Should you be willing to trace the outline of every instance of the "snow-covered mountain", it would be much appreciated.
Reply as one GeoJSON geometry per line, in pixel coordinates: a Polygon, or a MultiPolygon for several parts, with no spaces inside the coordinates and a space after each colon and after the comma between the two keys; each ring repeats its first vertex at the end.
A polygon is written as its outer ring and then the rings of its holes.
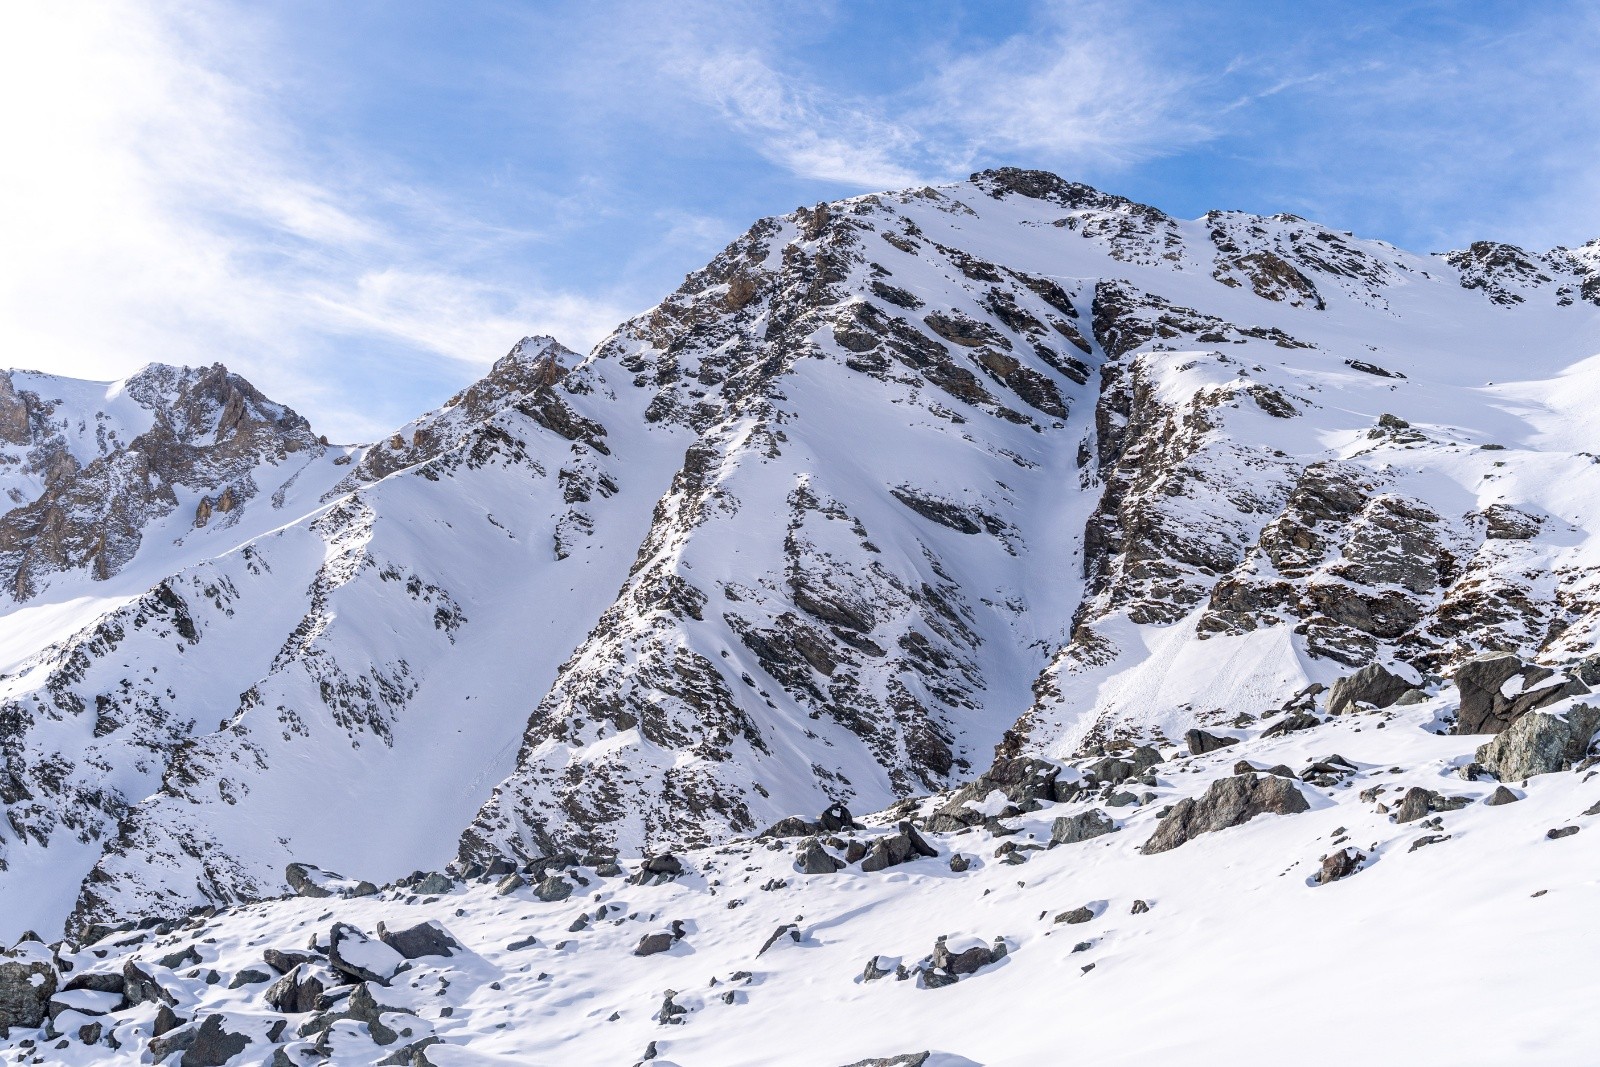
{"type": "Polygon", "coordinates": [[[18,372],[0,381],[0,486],[16,506],[0,518],[0,667],[1,933],[78,931],[280,895],[293,861],[384,883],[419,869],[499,870],[571,852],[599,864],[671,848],[713,848],[840,802],[859,814],[963,786],[1001,760],[1063,762],[1176,743],[1197,726],[1252,738],[1284,708],[1315,718],[1330,708],[1314,691],[1376,663],[1432,710],[1390,728],[1492,734],[1515,720],[1455,686],[1456,670],[1488,651],[1559,669],[1561,698],[1589,682],[1600,620],[1600,432],[1590,414],[1600,374],[1600,242],[1537,254],[1489,242],[1444,255],[1420,256],[1299,218],[1216,212],[1188,221],[1041,172],[998,169],[954,185],[854,198],[759,222],[669,297],[581,358],[548,338],[528,338],[451,402],[367,447],[328,446],[299,418],[226,371],[153,367],[113,386],[18,372]]]}

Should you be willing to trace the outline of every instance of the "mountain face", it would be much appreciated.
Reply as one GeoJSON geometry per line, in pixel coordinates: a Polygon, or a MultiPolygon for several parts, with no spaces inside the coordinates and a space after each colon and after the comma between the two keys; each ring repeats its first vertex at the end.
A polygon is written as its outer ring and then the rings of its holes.
{"type": "Polygon", "coordinates": [[[1440,256],[1415,255],[1295,217],[1218,212],[1189,221],[1040,172],[1005,169],[955,185],[854,198],[759,222],[664,301],[581,357],[548,338],[528,338],[452,401],[367,447],[328,446],[298,417],[225,370],[153,367],[111,387],[16,371],[0,381],[0,559],[5,595],[0,690],[0,914],[13,929],[70,930],[276,896],[296,860],[380,881],[454,861],[460,871],[574,852],[605,857],[719,844],[839,802],[860,813],[956,787],[1001,764],[1168,745],[1195,727],[1245,726],[1375,663],[1479,733],[1448,679],[1485,652],[1510,653],[1581,680],[1600,625],[1600,445],[1587,402],[1600,382],[1600,243],[1537,254],[1490,242],[1440,256]]]}

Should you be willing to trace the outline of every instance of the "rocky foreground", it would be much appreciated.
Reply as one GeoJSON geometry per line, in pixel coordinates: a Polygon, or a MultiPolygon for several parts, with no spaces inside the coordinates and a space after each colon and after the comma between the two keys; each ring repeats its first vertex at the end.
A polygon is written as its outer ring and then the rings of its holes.
{"type": "Polygon", "coordinates": [[[1298,1054],[1310,1039],[1336,1040],[1379,1060],[1414,1063],[1585,1062],[1600,1025],[1575,1007],[1588,983],[1600,872],[1588,834],[1600,832],[1600,757],[1588,753],[1600,712],[1585,702],[1590,665],[1555,673],[1503,656],[1474,660],[1447,682],[1368,669],[1286,699],[1282,709],[1063,760],[1003,759],[971,784],[858,818],[839,805],[718,847],[645,857],[557,854],[522,864],[416,873],[384,887],[298,863],[285,873],[295,892],[280,899],[91,931],[77,942],[26,937],[0,960],[0,1016],[13,1062],[220,1064],[562,1064],[566,1063],[932,1065],[1037,1063],[1061,1055],[1119,1063],[1154,1058],[1263,1060],[1298,1054]]]}

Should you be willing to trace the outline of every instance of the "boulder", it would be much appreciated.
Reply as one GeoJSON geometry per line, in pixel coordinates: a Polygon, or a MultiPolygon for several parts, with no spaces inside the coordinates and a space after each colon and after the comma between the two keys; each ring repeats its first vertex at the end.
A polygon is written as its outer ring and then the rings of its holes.
{"type": "Polygon", "coordinates": [[[0,957],[0,1027],[34,1028],[42,1025],[47,1016],[49,1004],[58,987],[58,979],[48,954],[30,943],[0,957]]]}
{"type": "Polygon", "coordinates": [[[998,959],[991,947],[980,943],[958,951],[951,948],[946,940],[942,938],[936,943],[931,960],[931,966],[936,970],[951,976],[969,975],[998,959]]]}
{"type": "Polygon", "coordinates": [[[1474,760],[1503,781],[1524,779],[1536,775],[1566,770],[1585,757],[1595,730],[1600,727],[1600,709],[1582,704],[1571,704],[1563,714],[1547,711],[1531,711],[1524,713],[1489,742],[1477,749],[1474,760]]]}
{"type": "Polygon", "coordinates": [[[377,926],[377,933],[380,940],[408,960],[428,956],[450,957],[457,951],[464,951],[460,943],[438,921],[427,921],[399,931],[389,931],[381,921],[377,926]]]}
{"type": "Polygon", "coordinates": [[[1215,751],[1238,743],[1238,738],[1216,735],[1197,728],[1186,732],[1184,737],[1185,743],[1191,755],[1200,755],[1215,751]]]}
{"type": "Polygon", "coordinates": [[[928,1062],[932,1053],[928,1051],[921,1052],[908,1053],[885,1057],[861,1059],[843,1067],[924,1067],[928,1062]]]}
{"type": "Polygon", "coordinates": [[[1051,845],[1077,843],[1113,832],[1116,828],[1115,821],[1101,809],[1096,808],[1071,816],[1057,817],[1052,823],[1051,845]]]}
{"type": "Polygon", "coordinates": [[[282,976],[265,991],[263,998],[275,1011],[286,1014],[297,1014],[314,1010],[317,1000],[325,991],[325,986],[309,965],[301,964],[282,976]]]}
{"type": "Polygon", "coordinates": [[[428,872],[417,880],[412,887],[417,894],[425,896],[441,895],[453,891],[457,882],[449,876],[439,872],[428,872]]]}
{"type": "Polygon", "coordinates": [[[648,956],[668,951],[676,941],[670,932],[657,932],[643,936],[633,951],[633,956],[648,956]]]}
{"type": "Polygon", "coordinates": [[[253,968],[246,968],[238,971],[230,982],[228,988],[235,989],[248,985],[265,983],[272,980],[272,975],[265,971],[253,968]]]}
{"type": "Polygon", "coordinates": [[[1460,710],[1454,732],[1458,734],[1499,734],[1526,713],[1544,708],[1567,697],[1588,694],[1590,689],[1581,682],[1544,667],[1525,665],[1517,656],[1507,653],[1496,653],[1469,660],[1456,670],[1455,680],[1460,696],[1460,710]]]}
{"type": "Polygon", "coordinates": [[[1309,804],[1292,780],[1275,776],[1258,777],[1252,773],[1217,780],[1200,799],[1186,798],[1175,804],[1142,847],[1144,855],[1156,854],[1178,847],[1198,835],[1240,825],[1259,815],[1300,813],[1309,809],[1309,804]]]}
{"type": "Polygon", "coordinates": [[[574,887],[571,882],[557,875],[552,874],[545,877],[534,889],[534,894],[537,899],[546,902],[556,902],[567,899],[572,894],[574,887]]]}
{"type": "Polygon", "coordinates": [[[334,896],[351,897],[374,895],[378,890],[371,882],[348,879],[338,873],[324,870],[313,865],[296,862],[288,864],[285,870],[285,879],[296,895],[303,897],[321,898],[334,896]]]}
{"type": "Polygon", "coordinates": [[[227,1031],[224,1027],[225,1019],[223,1015],[213,1013],[206,1016],[186,1048],[179,1063],[181,1067],[223,1067],[231,1059],[243,1051],[251,1042],[251,1038],[244,1034],[227,1031]]]}
{"type": "Polygon", "coordinates": [[[1315,716],[1307,712],[1295,711],[1284,716],[1262,731],[1261,738],[1268,738],[1275,737],[1312,728],[1321,725],[1321,721],[1315,716]]]}
{"type": "Polygon", "coordinates": [[[811,837],[802,844],[797,859],[797,867],[801,874],[832,874],[843,868],[846,864],[827,852],[817,838],[811,837]]]}
{"type": "MultiPolygon", "coordinates": [[[[306,952],[287,952],[274,948],[267,948],[263,954],[264,962],[271,968],[279,974],[287,974],[300,964],[310,962],[318,957],[306,952]]],[[[381,934],[382,928],[382,923],[379,927],[381,934]]]]}
{"type": "Polygon", "coordinates": [[[821,828],[817,823],[810,822],[798,816],[789,816],[772,825],[757,835],[757,840],[785,839],[812,836],[819,832],[821,828]]]}
{"type": "Polygon", "coordinates": [[[1367,856],[1359,850],[1352,847],[1346,847],[1323,857],[1319,871],[1313,877],[1314,882],[1319,885],[1327,884],[1347,877],[1359,871],[1367,856]]]}
{"type": "Polygon", "coordinates": [[[909,821],[903,821],[898,824],[898,833],[877,838],[861,862],[861,870],[872,872],[910,861],[918,856],[933,857],[938,855],[937,850],[927,843],[909,821]]]}
{"type": "Polygon", "coordinates": [[[1517,802],[1522,799],[1504,785],[1499,785],[1484,802],[1487,806],[1500,806],[1517,802]]]}
{"type": "Polygon", "coordinates": [[[404,959],[400,953],[380,940],[372,938],[353,926],[337,922],[330,931],[328,961],[334,970],[356,982],[371,981],[386,986],[404,959]]]}
{"type": "Polygon", "coordinates": [[[835,802],[824,811],[819,818],[818,823],[822,830],[829,833],[836,833],[857,828],[849,809],[841,803],[835,802]]]}
{"type": "Polygon", "coordinates": [[[1575,826],[1567,826],[1565,827],[1549,829],[1545,835],[1548,840],[1557,840],[1574,835],[1580,832],[1581,827],[1575,826]]]}
{"type": "Polygon", "coordinates": [[[1355,709],[1356,704],[1363,704],[1378,708],[1390,707],[1405,693],[1413,688],[1414,683],[1393,673],[1380,664],[1374,663],[1363,667],[1354,673],[1339,679],[1333,685],[1326,705],[1329,715],[1339,715],[1355,709]]]}
{"type": "Polygon", "coordinates": [[[122,973],[124,981],[124,994],[131,1007],[144,1003],[155,1002],[174,1007],[177,1002],[176,996],[165,989],[147,967],[131,959],[124,962],[122,973]]]}
{"type": "Polygon", "coordinates": [[[1054,922],[1058,924],[1070,924],[1075,925],[1090,922],[1096,917],[1093,909],[1087,906],[1079,907],[1056,915],[1054,922]]]}

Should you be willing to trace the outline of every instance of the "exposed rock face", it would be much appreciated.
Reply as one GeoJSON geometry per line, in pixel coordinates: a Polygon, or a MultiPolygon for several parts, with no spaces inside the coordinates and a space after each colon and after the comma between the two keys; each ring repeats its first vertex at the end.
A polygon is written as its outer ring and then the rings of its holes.
{"type": "Polygon", "coordinates": [[[1510,781],[1565,770],[1584,757],[1600,724],[1600,709],[1584,704],[1568,704],[1562,711],[1529,711],[1520,716],[1493,739],[1477,750],[1475,760],[1501,780],[1510,781]]]}
{"type": "Polygon", "coordinates": [[[1461,712],[1454,731],[1461,734],[1500,733],[1526,713],[1552,704],[1565,698],[1589,693],[1589,688],[1581,682],[1561,675],[1549,668],[1526,665],[1515,655],[1501,654],[1476,658],[1464,664],[1456,671],[1455,680],[1461,697],[1461,712]]]}
{"type": "MultiPolygon", "coordinates": [[[[54,573],[81,569],[102,580],[114,575],[138,553],[146,526],[176,509],[180,489],[219,490],[230,514],[258,492],[254,476],[259,467],[288,464],[299,453],[314,453],[322,448],[306,421],[289,409],[268,400],[246,381],[217,364],[203,370],[151,365],[124,383],[125,395],[147,412],[148,428],[124,443],[109,434],[98,441],[100,454],[79,467],[64,437],[37,436],[50,433],[49,420],[32,416],[54,408],[47,399],[10,390],[10,399],[29,408],[28,429],[34,465],[46,454],[53,456],[45,489],[38,497],[0,516],[0,581],[18,602],[32,598],[54,573]]],[[[23,434],[13,402],[10,421],[14,436],[23,434]]]]}
{"type": "Polygon", "coordinates": [[[1214,782],[1200,799],[1186,798],[1174,806],[1142,848],[1145,854],[1155,854],[1175,848],[1199,835],[1240,825],[1261,814],[1293,814],[1309,810],[1309,804],[1293,781],[1272,775],[1241,774],[1214,782]]]}

